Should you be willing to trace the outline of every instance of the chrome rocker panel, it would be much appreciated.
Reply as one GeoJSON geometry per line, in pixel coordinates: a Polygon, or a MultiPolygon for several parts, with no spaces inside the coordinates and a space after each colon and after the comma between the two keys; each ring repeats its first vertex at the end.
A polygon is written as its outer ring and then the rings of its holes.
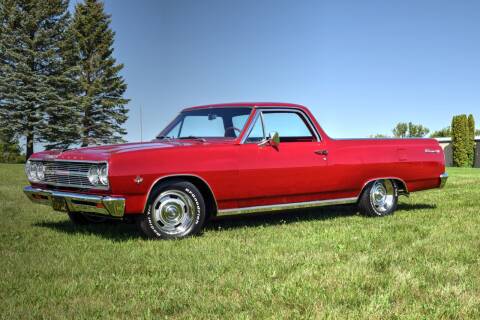
{"type": "Polygon", "coordinates": [[[271,205],[258,206],[241,208],[219,210],[216,216],[226,216],[243,214],[250,213],[264,213],[278,211],[297,209],[308,208],[337,205],[352,204],[356,203],[358,200],[357,196],[351,198],[347,198],[324,200],[313,201],[305,202],[299,202],[271,205]]]}
{"type": "Polygon", "coordinates": [[[125,199],[121,197],[102,196],[72,193],[40,189],[29,186],[24,188],[24,192],[32,202],[51,206],[55,211],[88,213],[118,218],[123,217],[125,209],[125,199]]]}

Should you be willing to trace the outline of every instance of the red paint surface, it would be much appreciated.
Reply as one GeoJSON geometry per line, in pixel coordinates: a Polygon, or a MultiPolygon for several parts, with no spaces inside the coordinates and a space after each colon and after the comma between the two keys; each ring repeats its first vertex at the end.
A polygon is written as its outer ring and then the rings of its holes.
{"type": "MultiPolygon", "coordinates": [[[[76,192],[122,196],[126,198],[126,214],[134,214],[143,212],[148,195],[154,184],[163,178],[178,175],[196,176],[207,182],[215,197],[219,209],[341,198],[357,197],[366,183],[377,178],[397,178],[406,182],[409,192],[435,188],[440,184],[440,176],[445,170],[443,151],[435,139],[354,139],[336,140],[328,137],[307,108],[299,105],[280,103],[234,103],[228,104],[201,106],[193,108],[209,108],[231,106],[242,106],[295,108],[304,112],[312,121],[321,137],[321,142],[282,142],[277,149],[270,146],[261,147],[255,144],[240,144],[245,131],[236,139],[210,139],[206,142],[191,140],[158,141],[82,148],[63,152],[49,151],[35,153],[30,159],[51,159],[109,161],[110,191],[87,190],[76,190],[76,192]],[[327,156],[315,154],[316,150],[328,150],[327,156]],[[134,183],[137,176],[144,178],[141,184],[134,183]],[[425,153],[425,149],[439,150],[439,153],[425,153]]],[[[245,126],[245,130],[256,112],[255,108],[245,126]]],[[[39,187],[52,188],[37,183],[39,187]]]]}

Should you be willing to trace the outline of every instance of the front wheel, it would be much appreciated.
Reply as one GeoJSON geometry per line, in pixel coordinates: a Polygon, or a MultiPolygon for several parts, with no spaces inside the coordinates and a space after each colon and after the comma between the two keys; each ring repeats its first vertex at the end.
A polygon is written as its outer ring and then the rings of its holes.
{"type": "Polygon", "coordinates": [[[362,214],[369,216],[385,216],[393,214],[397,207],[398,197],[396,186],[392,180],[384,179],[378,180],[371,183],[366,187],[359,200],[359,209],[362,214]]]}
{"type": "Polygon", "coordinates": [[[178,239],[197,234],[201,231],[206,217],[206,209],[204,199],[201,193],[196,186],[189,182],[180,180],[175,180],[158,185],[153,189],[147,205],[147,209],[143,216],[138,220],[138,225],[145,235],[150,238],[169,239],[178,239]]]}

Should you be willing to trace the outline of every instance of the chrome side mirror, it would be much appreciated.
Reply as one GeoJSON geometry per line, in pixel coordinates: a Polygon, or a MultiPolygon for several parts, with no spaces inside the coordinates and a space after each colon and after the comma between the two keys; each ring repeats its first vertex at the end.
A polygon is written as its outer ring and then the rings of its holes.
{"type": "Polygon", "coordinates": [[[272,131],[274,132],[270,132],[269,137],[260,142],[259,145],[260,146],[270,145],[274,147],[278,147],[280,143],[280,137],[278,132],[276,131],[272,131]]]}

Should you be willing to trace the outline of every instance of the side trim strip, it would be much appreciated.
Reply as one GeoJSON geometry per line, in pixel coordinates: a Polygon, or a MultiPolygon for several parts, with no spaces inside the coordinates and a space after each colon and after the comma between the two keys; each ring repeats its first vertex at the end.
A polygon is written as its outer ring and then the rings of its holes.
{"type": "Polygon", "coordinates": [[[410,192],[409,192],[407,184],[403,179],[396,177],[376,177],[378,178],[371,179],[364,183],[358,196],[359,197],[360,197],[363,191],[368,184],[374,181],[379,180],[396,180],[400,182],[404,185],[405,189],[405,193],[399,194],[402,195],[406,195],[408,196],[410,192]]]}
{"type": "Polygon", "coordinates": [[[326,206],[357,203],[358,197],[353,197],[351,198],[346,198],[325,200],[321,200],[306,202],[299,202],[283,204],[270,205],[247,207],[243,208],[225,209],[218,211],[217,216],[225,216],[241,214],[263,212],[268,212],[286,210],[326,206]]]}

